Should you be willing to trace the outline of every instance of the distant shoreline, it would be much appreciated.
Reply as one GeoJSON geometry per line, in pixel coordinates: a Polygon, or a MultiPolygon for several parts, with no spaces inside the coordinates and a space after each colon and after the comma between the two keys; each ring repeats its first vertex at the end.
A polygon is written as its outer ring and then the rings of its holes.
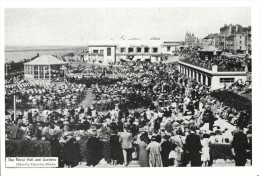
{"type": "Polygon", "coordinates": [[[21,52],[38,51],[46,51],[63,50],[87,50],[88,46],[13,46],[9,45],[11,46],[6,46],[5,48],[5,52],[21,52]]]}
{"type": "Polygon", "coordinates": [[[57,48],[55,49],[27,49],[19,50],[21,49],[15,50],[5,50],[5,52],[23,52],[38,51],[47,51],[62,50],[77,50],[77,49],[81,50],[85,48],[65,48],[67,49],[61,48],[57,48]]]}

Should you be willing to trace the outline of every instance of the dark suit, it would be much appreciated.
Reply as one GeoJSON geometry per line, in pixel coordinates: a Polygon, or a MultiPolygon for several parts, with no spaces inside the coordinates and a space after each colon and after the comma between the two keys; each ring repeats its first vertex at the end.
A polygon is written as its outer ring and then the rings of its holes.
{"type": "Polygon", "coordinates": [[[235,133],[234,134],[233,140],[231,146],[232,144],[232,148],[234,148],[235,156],[235,160],[236,166],[245,166],[246,162],[246,153],[247,155],[246,151],[248,144],[246,133],[245,135],[244,133],[240,131],[235,133]]]}
{"type": "Polygon", "coordinates": [[[18,138],[19,126],[18,125],[14,125],[10,127],[10,138],[13,139],[17,139],[18,138]]]}
{"type": "Polygon", "coordinates": [[[188,151],[188,156],[189,156],[186,162],[189,163],[187,162],[191,161],[191,165],[192,167],[195,166],[201,166],[202,162],[201,164],[201,156],[200,152],[202,148],[201,142],[200,141],[200,137],[197,135],[193,133],[189,134],[186,139],[186,143],[185,148],[187,153],[188,151]]]}

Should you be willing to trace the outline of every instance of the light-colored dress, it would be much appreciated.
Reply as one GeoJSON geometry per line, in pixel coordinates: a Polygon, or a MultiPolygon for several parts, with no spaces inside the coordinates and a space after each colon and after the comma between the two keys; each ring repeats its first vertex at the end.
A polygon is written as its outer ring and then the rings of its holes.
{"type": "Polygon", "coordinates": [[[147,146],[146,150],[149,150],[149,161],[150,167],[163,167],[161,156],[160,151],[161,153],[161,145],[158,143],[154,141],[153,141],[147,146]]]}
{"type": "Polygon", "coordinates": [[[209,149],[210,151],[209,144],[209,139],[205,138],[202,140],[201,141],[201,145],[203,146],[202,149],[201,161],[205,162],[206,161],[210,161],[210,156],[209,149]]]}

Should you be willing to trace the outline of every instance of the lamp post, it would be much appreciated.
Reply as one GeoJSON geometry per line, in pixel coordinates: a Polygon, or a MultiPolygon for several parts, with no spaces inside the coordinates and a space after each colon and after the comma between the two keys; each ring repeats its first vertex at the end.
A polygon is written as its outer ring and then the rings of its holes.
{"type": "Polygon", "coordinates": [[[16,92],[17,94],[16,90],[13,90],[12,95],[13,93],[13,101],[14,105],[13,103],[14,113],[14,121],[16,121],[16,92]]]}
{"type": "Polygon", "coordinates": [[[5,76],[7,77],[8,73],[8,67],[12,66],[11,65],[7,65],[6,63],[5,67],[6,67],[5,71],[6,70],[5,76]]]}

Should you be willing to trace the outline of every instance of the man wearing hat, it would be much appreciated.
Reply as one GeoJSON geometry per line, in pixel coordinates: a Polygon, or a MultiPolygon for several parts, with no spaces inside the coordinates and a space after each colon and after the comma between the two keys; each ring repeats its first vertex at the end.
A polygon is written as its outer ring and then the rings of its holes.
{"type": "Polygon", "coordinates": [[[201,156],[200,152],[202,148],[201,141],[200,143],[200,138],[199,136],[195,134],[196,130],[196,126],[192,125],[190,127],[190,133],[186,138],[186,153],[188,157],[186,159],[185,165],[188,164],[189,161],[191,161],[191,167],[200,167],[202,163],[201,162],[201,156]]]}

